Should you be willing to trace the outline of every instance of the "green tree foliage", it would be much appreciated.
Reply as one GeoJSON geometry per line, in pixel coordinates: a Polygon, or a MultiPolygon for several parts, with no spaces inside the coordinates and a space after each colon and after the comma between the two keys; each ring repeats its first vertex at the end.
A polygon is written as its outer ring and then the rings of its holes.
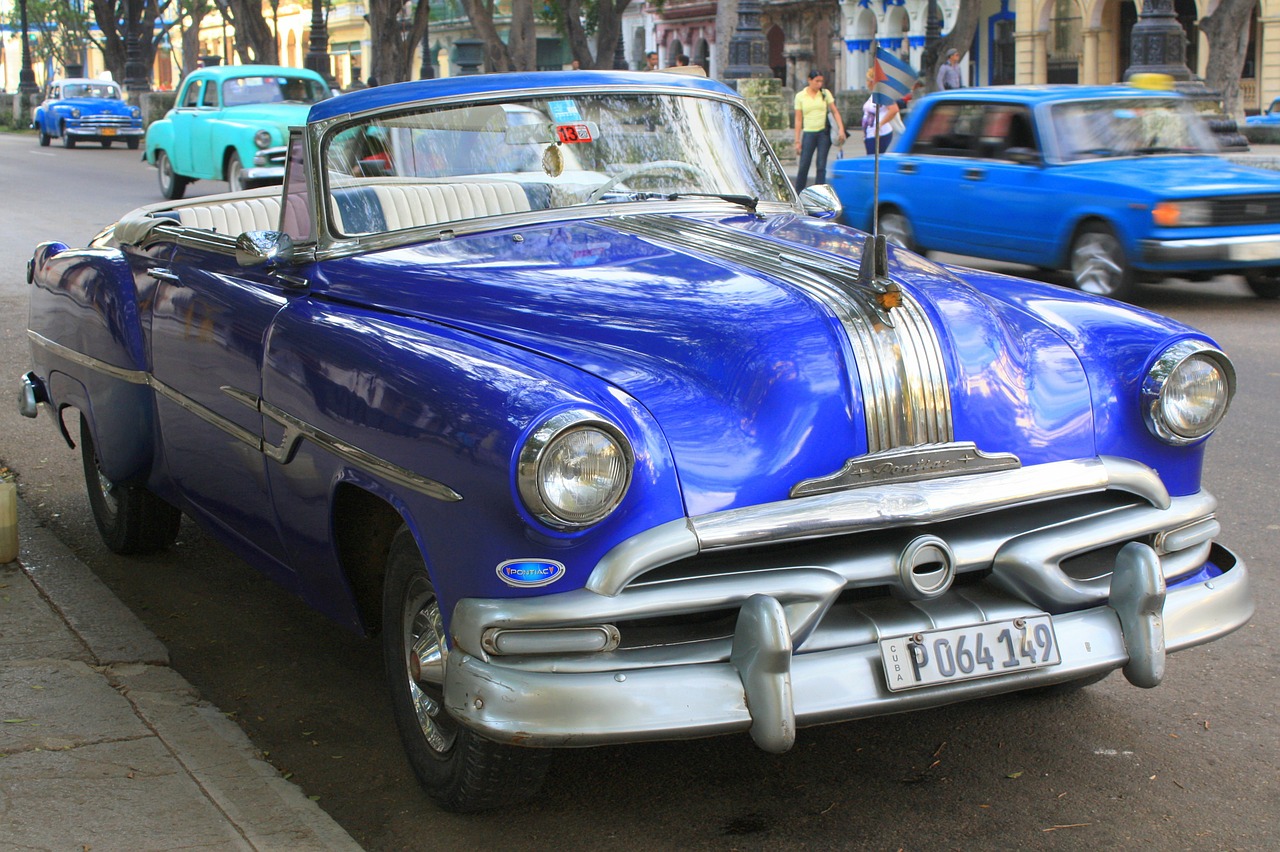
{"type": "MultiPolygon", "coordinates": [[[[89,21],[82,4],[73,0],[27,0],[28,33],[31,41],[32,64],[42,64],[49,62],[59,68],[83,62],[84,47],[90,42],[89,21]]],[[[14,2],[1,19],[16,32],[20,32],[21,22],[20,8],[14,2]]]]}

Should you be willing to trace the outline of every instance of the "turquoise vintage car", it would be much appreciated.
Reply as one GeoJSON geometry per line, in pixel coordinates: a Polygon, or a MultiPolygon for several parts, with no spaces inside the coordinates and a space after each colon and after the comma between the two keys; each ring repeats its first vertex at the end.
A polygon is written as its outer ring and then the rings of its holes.
{"type": "Polygon", "coordinates": [[[199,179],[227,180],[232,192],[283,180],[285,147],[289,127],[305,124],[309,106],[328,97],[331,91],[322,77],[313,71],[279,66],[247,65],[203,68],[188,76],[181,86],[174,108],[147,129],[144,158],[158,169],[160,189],[165,198],[180,199],[188,184],[199,179]]]}

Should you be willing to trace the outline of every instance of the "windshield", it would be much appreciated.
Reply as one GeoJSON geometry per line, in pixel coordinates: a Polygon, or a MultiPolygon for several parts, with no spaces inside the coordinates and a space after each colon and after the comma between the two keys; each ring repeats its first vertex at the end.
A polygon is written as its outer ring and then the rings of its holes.
{"type": "Polygon", "coordinates": [[[281,76],[257,76],[231,79],[222,84],[223,105],[228,107],[252,104],[289,103],[312,104],[325,99],[329,93],[320,82],[305,78],[281,76]]]}
{"type": "Polygon", "coordinates": [[[709,195],[732,196],[739,200],[792,203],[790,185],[764,139],[741,107],[712,98],[687,95],[577,92],[563,95],[386,114],[337,127],[323,140],[322,153],[336,232],[366,234],[525,211],[709,195]]]}
{"type": "Polygon", "coordinates": [[[1135,97],[1131,99],[1110,99],[1057,104],[1052,109],[1054,130],[1062,160],[1069,161],[1124,156],[1176,153],[1216,153],[1218,148],[1204,122],[1188,103],[1178,99],[1135,97]]]}
{"type": "Polygon", "coordinates": [[[120,90],[113,84],[101,83],[64,84],[62,93],[64,98],[83,98],[121,100],[120,90]]]}

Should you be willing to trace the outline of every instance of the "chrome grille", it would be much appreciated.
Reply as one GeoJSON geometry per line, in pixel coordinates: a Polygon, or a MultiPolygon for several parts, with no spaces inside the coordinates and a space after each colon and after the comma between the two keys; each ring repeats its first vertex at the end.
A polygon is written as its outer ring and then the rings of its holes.
{"type": "Polygon", "coordinates": [[[134,120],[131,116],[99,114],[95,115],[82,116],[79,121],[81,126],[106,127],[128,127],[133,125],[134,120]]]}
{"type": "Polygon", "coordinates": [[[1244,196],[1211,199],[1211,222],[1212,226],[1273,224],[1280,223],[1280,194],[1259,194],[1244,196]]]}
{"type": "Polygon", "coordinates": [[[876,294],[858,282],[858,263],[775,241],[739,230],[690,220],[655,216],[627,216],[608,221],[611,227],[754,267],[798,287],[827,306],[839,320],[854,353],[851,379],[861,389],[869,453],[875,453],[899,447],[951,442],[954,437],[949,391],[941,348],[936,332],[918,302],[904,289],[899,306],[885,310],[876,303],[876,294]]]}

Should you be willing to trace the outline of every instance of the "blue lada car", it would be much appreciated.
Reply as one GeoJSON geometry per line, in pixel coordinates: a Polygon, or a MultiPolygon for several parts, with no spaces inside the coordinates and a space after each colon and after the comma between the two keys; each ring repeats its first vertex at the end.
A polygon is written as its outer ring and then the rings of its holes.
{"type": "Polygon", "coordinates": [[[45,148],[55,139],[60,139],[64,147],[73,148],[77,142],[97,142],[105,149],[117,141],[123,142],[131,149],[137,149],[144,135],[141,109],[125,102],[119,85],[111,81],[83,78],[70,78],[53,82],[49,87],[47,97],[34,111],[32,125],[39,132],[39,144],[45,148]]]}
{"type": "Polygon", "coordinates": [[[173,109],[146,129],[144,159],[156,167],[161,194],[168,199],[182,198],[189,183],[202,179],[227,181],[232,192],[260,185],[280,182],[284,173],[285,145],[289,127],[304,123],[310,106],[331,95],[324,78],[311,70],[265,65],[236,65],[202,68],[183,79],[173,109]]]}
{"type": "Polygon", "coordinates": [[[1228,273],[1241,273],[1258,297],[1280,298],[1280,173],[1234,164],[1216,155],[1217,144],[1189,101],[1173,92],[1126,86],[1060,86],[968,88],[930,95],[914,105],[902,137],[879,162],[879,207],[873,205],[873,158],[859,157],[835,162],[830,182],[844,205],[847,223],[870,230],[877,211],[879,229],[893,242],[922,251],[936,250],[1069,271],[1073,285],[1087,292],[1121,299],[1132,298],[1134,282],[1178,278],[1201,280],[1228,273]]]}
{"type": "Polygon", "coordinates": [[[937,264],[837,223],[835,197],[820,187],[797,195],[744,101],[718,82],[679,74],[580,72],[460,77],[383,86],[317,103],[290,136],[284,186],[137,208],[82,248],[44,242],[29,265],[32,368],[22,379],[22,412],[47,416],[82,456],[90,509],[109,549],[130,554],[168,547],[184,515],[337,622],[380,641],[394,713],[408,758],[429,794],[454,811],[503,806],[534,794],[552,749],[748,732],[761,749],[785,753],[801,728],[1043,687],[1080,687],[1118,670],[1140,688],[1160,684],[1169,654],[1229,635],[1253,612],[1245,562],[1219,540],[1218,501],[1200,482],[1207,441],[1229,408],[1236,381],[1231,359],[1206,335],[1172,320],[1051,285],[937,264]]]}

